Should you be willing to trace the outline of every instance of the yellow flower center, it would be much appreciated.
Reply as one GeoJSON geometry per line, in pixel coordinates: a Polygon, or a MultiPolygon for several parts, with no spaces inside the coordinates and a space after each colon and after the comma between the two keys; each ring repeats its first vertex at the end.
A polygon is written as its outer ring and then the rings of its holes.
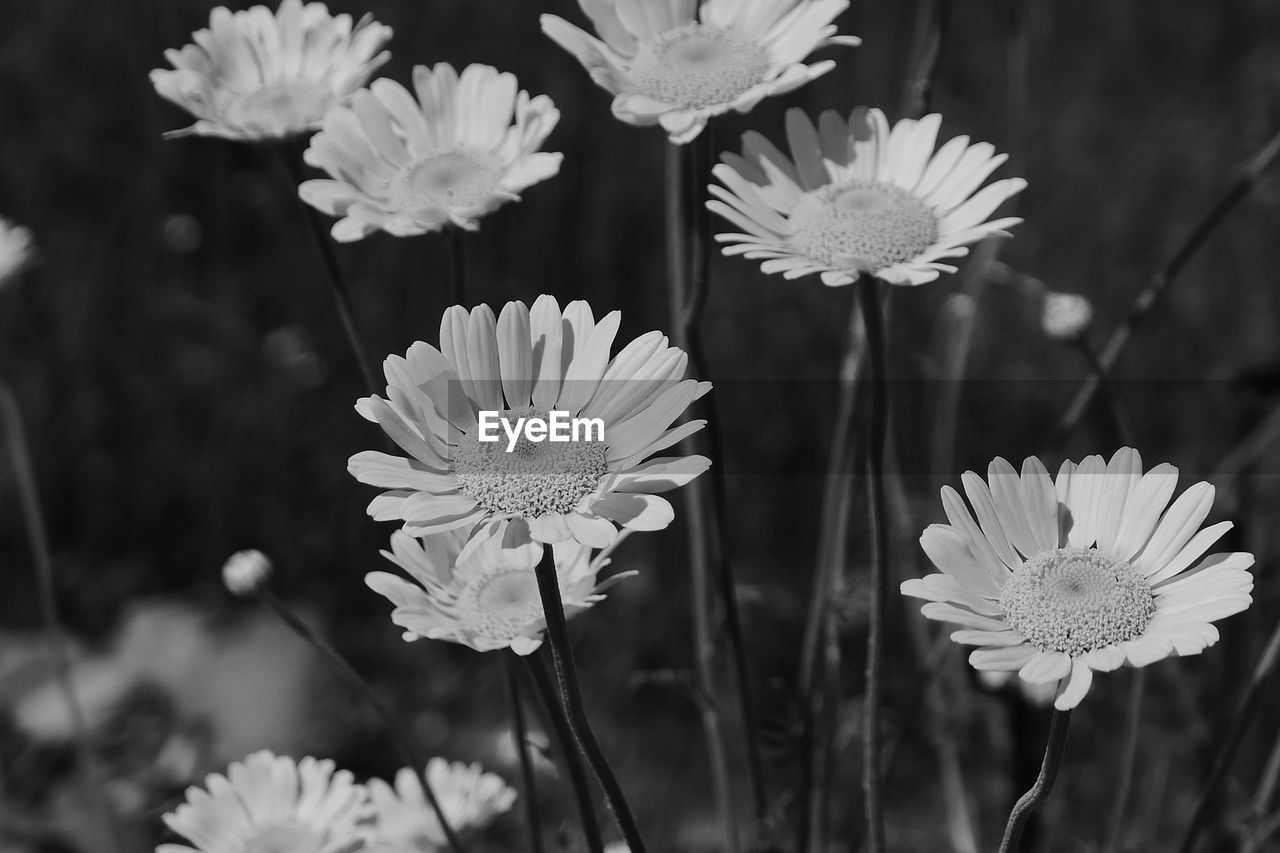
{"type": "Polygon", "coordinates": [[[468,210],[484,204],[493,194],[502,176],[500,165],[494,155],[465,148],[458,148],[428,156],[413,163],[402,170],[392,182],[390,194],[391,203],[397,208],[406,211],[434,207],[456,210],[468,210]]]}
{"type": "Polygon", "coordinates": [[[1149,583],[1127,562],[1093,549],[1067,547],[1038,556],[1014,571],[1001,593],[1000,602],[1010,626],[1042,651],[1057,651],[1078,655],[1133,639],[1143,633],[1157,608],[1149,583]]]}
{"type": "Polygon", "coordinates": [[[752,87],[762,82],[770,67],[769,55],[764,47],[731,31],[694,23],[666,33],[655,40],[641,46],[630,67],[630,74],[639,92],[660,102],[682,108],[697,108],[729,103],[752,87]]]}
{"type": "Polygon", "coordinates": [[[507,641],[522,635],[533,625],[540,624],[544,617],[535,574],[532,570],[520,568],[495,569],[468,579],[458,596],[457,619],[467,629],[485,637],[507,641]]]}
{"type": "Polygon", "coordinates": [[[929,207],[908,191],[890,184],[854,181],[849,183],[828,185],[807,193],[795,207],[789,218],[791,247],[798,253],[837,268],[874,272],[918,256],[936,242],[938,236],[937,217],[929,207]]]}
{"type": "Polygon", "coordinates": [[[334,100],[333,92],[323,87],[309,82],[267,84],[252,92],[237,97],[228,104],[225,113],[228,122],[254,131],[265,136],[285,136],[300,132],[319,124],[325,112],[334,100]]]}
{"type": "Polygon", "coordinates": [[[314,833],[301,827],[277,825],[261,828],[247,840],[239,853],[321,853],[324,847],[321,839],[314,833]]]}

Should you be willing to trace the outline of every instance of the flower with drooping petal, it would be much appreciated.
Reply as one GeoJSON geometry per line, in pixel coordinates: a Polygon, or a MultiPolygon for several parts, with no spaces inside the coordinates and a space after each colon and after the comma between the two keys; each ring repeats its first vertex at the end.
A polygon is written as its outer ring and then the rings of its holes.
{"type": "Polygon", "coordinates": [[[1087,693],[1095,671],[1108,672],[1126,663],[1139,668],[1169,656],[1198,654],[1218,640],[1218,630],[1210,623],[1247,609],[1251,601],[1253,555],[1244,552],[1204,554],[1233,525],[1225,521],[1200,529],[1212,506],[1214,486],[1196,482],[1171,503],[1179,471],[1167,462],[1144,473],[1138,452],[1124,447],[1107,462],[1097,455],[1063,464],[1055,481],[1036,458],[1027,458],[1020,473],[1002,458],[991,462],[986,481],[972,471],[961,479],[973,513],[950,486],[941,491],[948,524],[932,524],[920,538],[924,550],[941,573],[903,582],[902,593],[930,601],[921,610],[926,617],[963,626],[950,636],[958,643],[979,646],[968,659],[979,670],[1017,672],[1025,682],[1060,684],[1054,706],[1062,711],[1075,707],[1087,693]]]}
{"type": "Polygon", "coordinates": [[[30,260],[32,252],[32,238],[28,229],[0,218],[0,288],[26,267],[30,260]]]}
{"type": "Polygon", "coordinates": [[[638,126],[660,124],[674,143],[684,144],[699,136],[710,118],[733,110],[746,114],[765,98],[789,92],[830,71],[836,64],[830,59],[806,65],[804,60],[817,49],[831,45],[857,46],[860,38],[836,35],[832,21],[849,6],[847,0],[706,0],[699,5],[695,0],[579,0],[600,39],[554,15],[541,16],[542,30],[581,63],[598,85],[615,96],[611,108],[616,118],[638,126]]]}
{"type": "Polygon", "coordinates": [[[518,90],[515,76],[486,65],[469,65],[459,75],[448,62],[431,67],[417,66],[412,73],[416,99],[398,82],[382,78],[354,95],[349,106],[336,107],[326,115],[322,131],[313,137],[303,159],[331,177],[305,181],[298,192],[305,202],[330,215],[340,217],[331,232],[338,241],[355,241],[379,229],[396,236],[424,234],[450,225],[475,230],[479,219],[506,202],[519,200],[521,191],[558,173],[563,155],[538,151],[559,120],[559,113],[548,97],[518,90]]]}
{"type": "Polygon", "coordinates": [[[498,319],[487,305],[449,308],[442,318],[439,349],[421,341],[384,361],[388,400],[377,396],[360,399],[356,411],[381,427],[409,458],[369,450],[350,457],[348,469],[358,481],[385,489],[368,507],[375,520],[403,520],[405,531],[417,537],[459,529],[471,540],[495,534],[503,519],[521,519],[525,525],[505,529],[507,539],[518,530],[545,544],[572,540],[597,549],[615,544],[619,526],[631,530],[664,529],[674,517],[673,508],[658,493],[683,485],[706,470],[710,461],[702,456],[649,458],[702,428],[704,421],[694,420],[672,427],[688,406],[711,389],[710,383],[683,378],[688,356],[657,331],[643,335],[609,358],[621,316],[615,310],[597,322],[587,302],[573,301],[562,312],[554,297],[543,295],[529,309],[521,302],[507,303],[498,319]],[[480,440],[480,413],[497,413],[513,425],[521,417],[548,419],[554,412],[601,422],[603,437],[583,431],[575,441],[532,441],[522,436],[510,452],[505,434],[497,441],[480,440]]]}
{"type": "Polygon", "coordinates": [[[798,108],[787,112],[786,124],[790,158],[756,132],[744,134],[742,155],[728,154],[712,171],[724,186],[711,185],[708,207],[741,230],[715,235],[725,254],[763,260],[762,271],[789,279],[817,273],[826,286],[848,285],[865,273],[902,285],[921,285],[957,268],[942,261],[967,255],[967,245],[994,235],[1022,221],[1014,216],[986,221],[999,205],[1027,186],[1021,178],[1002,179],[974,193],[987,177],[1008,158],[988,143],[970,144],[968,136],[955,137],[934,152],[941,116],[933,113],[918,120],[902,119],[891,130],[881,110],[859,108],[846,120],[833,110],[821,115],[817,126],[798,108]]]}
{"type": "Polygon", "coordinates": [[[389,59],[389,53],[381,50],[393,32],[367,15],[356,24],[348,14],[331,15],[324,3],[283,0],[276,13],[261,5],[233,13],[221,5],[211,12],[209,27],[193,33],[193,44],[164,53],[173,68],[152,70],[150,77],[157,93],[196,116],[197,121],[187,129],[171,132],[166,136],[201,135],[244,141],[284,138],[316,129],[327,110],[363,85],[373,72],[389,59]]]}
{"type": "Polygon", "coordinates": [[[349,771],[335,771],[334,762],[306,757],[298,762],[263,750],[229,766],[227,775],[209,774],[205,789],[194,787],[187,789],[187,801],[162,818],[171,830],[189,840],[193,846],[161,843],[156,853],[266,853],[270,851],[306,851],[310,853],[344,853],[360,846],[368,833],[357,825],[366,807],[367,789],[355,783],[349,771]]]}
{"type": "MultiPolygon", "coordinates": [[[[434,811],[427,802],[420,779],[412,769],[402,768],[396,775],[394,789],[383,780],[374,779],[369,782],[371,810],[374,817],[374,849],[429,853],[446,849],[446,840],[434,811]]],[[[428,762],[426,773],[428,782],[450,827],[460,834],[481,830],[512,807],[518,793],[495,774],[484,772],[480,764],[451,763],[437,757],[428,762]]]]}
{"type": "MultiPolygon", "coordinates": [[[[398,529],[391,536],[391,551],[381,553],[414,581],[384,571],[366,574],[366,585],[395,604],[391,621],[405,629],[405,640],[412,641],[423,637],[460,643],[480,652],[509,648],[523,656],[539,649],[545,622],[535,571],[544,551],[542,543],[528,542],[504,549],[506,521],[498,531],[459,561],[469,534],[455,530],[418,540],[398,529]]],[[[552,546],[566,618],[571,618],[604,598],[603,591],[634,572],[618,574],[597,585],[597,574],[610,563],[607,550],[592,559],[591,550],[571,539],[552,546]]]]}

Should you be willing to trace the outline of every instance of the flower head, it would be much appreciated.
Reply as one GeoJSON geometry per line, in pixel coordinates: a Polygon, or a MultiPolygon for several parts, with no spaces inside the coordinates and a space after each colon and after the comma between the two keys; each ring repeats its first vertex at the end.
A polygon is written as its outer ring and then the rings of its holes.
{"type": "Polygon", "coordinates": [[[32,240],[29,230],[0,218],[0,288],[16,276],[29,263],[32,253],[32,240]]]}
{"type": "Polygon", "coordinates": [[[223,6],[212,10],[209,27],[193,33],[193,43],[164,54],[174,68],[153,70],[150,77],[158,93],[197,117],[194,125],[167,135],[203,135],[245,141],[290,137],[317,128],[327,110],[364,84],[371,74],[389,59],[389,52],[380,50],[392,35],[391,29],[366,16],[353,25],[350,15],[331,16],[324,3],[283,0],[276,13],[261,5],[233,13],[223,6]]]}
{"type": "Polygon", "coordinates": [[[791,279],[815,273],[829,286],[847,285],[866,272],[896,284],[923,284],[957,268],[940,261],[967,255],[968,245],[1022,222],[1014,217],[984,221],[1001,203],[1027,186],[1020,177],[996,181],[974,194],[983,181],[1008,158],[986,143],[969,144],[968,136],[955,137],[934,152],[941,115],[899,121],[891,130],[881,110],[860,108],[846,121],[832,110],[821,115],[817,127],[797,108],[786,114],[790,159],[758,133],[746,133],[742,156],[727,153],[712,172],[725,186],[710,185],[709,208],[741,229],[741,233],[716,234],[725,254],[763,260],[762,271],[791,279]]]}
{"type": "Polygon", "coordinates": [[[976,669],[1015,672],[1032,684],[1060,682],[1055,706],[1063,711],[1076,706],[1089,690],[1094,671],[1111,671],[1126,662],[1139,668],[1171,655],[1196,655],[1219,639],[1213,622],[1246,609],[1251,601],[1253,555],[1246,553],[1204,554],[1232,525],[1225,521],[1200,529],[1212,506],[1214,487],[1197,482],[1170,504],[1177,483],[1178,469],[1164,463],[1143,474],[1139,453],[1124,447],[1107,464],[1099,455],[1063,464],[1055,481],[1036,458],[1027,458],[1020,474],[1002,458],[990,463],[987,481],[969,471],[962,483],[975,515],[952,488],[943,488],[942,497],[949,524],[932,524],[921,537],[922,547],[941,573],[903,582],[902,593],[930,601],[921,610],[926,617],[963,626],[951,636],[955,642],[979,646],[968,658],[976,669]]]}
{"type": "Polygon", "coordinates": [[[354,783],[349,771],[335,771],[333,761],[305,757],[299,762],[263,750],[229,766],[227,775],[209,774],[205,789],[188,788],[186,802],[162,818],[171,830],[187,838],[194,846],[162,844],[156,853],[273,853],[277,851],[305,851],[309,853],[343,853],[360,845],[366,833],[356,825],[365,807],[366,789],[354,783]]]}
{"type": "Polygon", "coordinates": [[[609,359],[621,315],[613,311],[597,323],[587,302],[573,301],[562,312],[554,297],[543,295],[529,309],[521,302],[507,303],[498,319],[487,305],[449,308],[442,318],[439,349],[419,341],[403,357],[391,356],[384,362],[388,399],[375,396],[358,401],[357,412],[380,425],[410,459],[367,450],[350,458],[348,469],[359,482],[388,489],[368,506],[375,520],[403,520],[405,532],[419,536],[461,529],[469,538],[501,532],[511,542],[521,533],[546,544],[574,540],[589,547],[608,548],[618,537],[617,525],[630,530],[664,529],[675,516],[670,504],[656,494],[690,482],[710,465],[704,456],[648,458],[697,431],[706,422],[695,420],[671,427],[690,404],[711,389],[709,383],[683,379],[688,357],[657,331],[639,337],[609,359]],[[571,441],[495,440],[481,440],[480,413],[497,413],[511,425],[522,418],[547,420],[557,415],[598,421],[603,430],[584,429],[571,441]],[[499,528],[505,519],[519,520],[521,524],[499,528]]]}
{"type": "Polygon", "coordinates": [[[674,143],[683,144],[697,137],[711,117],[734,110],[745,113],[768,96],[785,94],[830,71],[836,64],[829,59],[806,66],[805,57],[819,48],[833,44],[858,45],[859,38],[838,35],[832,22],[848,5],[847,0],[705,0],[699,7],[695,0],[579,0],[595,27],[599,39],[554,15],[542,15],[542,31],[577,58],[598,85],[614,95],[612,107],[615,117],[637,126],[660,124],[674,143]]]}
{"type": "Polygon", "coordinates": [[[398,82],[382,78],[354,95],[349,106],[339,106],[326,115],[322,131],[312,138],[305,162],[330,174],[330,179],[308,180],[299,187],[304,201],[331,215],[341,217],[332,230],[336,240],[352,242],[380,229],[397,236],[422,234],[453,225],[467,229],[478,228],[477,220],[508,201],[518,201],[523,190],[558,173],[562,154],[537,151],[558,122],[559,113],[548,97],[517,90],[516,77],[486,65],[469,65],[459,75],[450,64],[441,63],[432,68],[416,66],[412,75],[417,100],[398,82]]]}
{"type": "Polygon", "coordinates": [[[231,555],[225,563],[222,572],[224,585],[234,596],[251,596],[270,579],[273,569],[270,559],[260,551],[251,549],[239,551],[231,555]]]}
{"type": "MultiPolygon", "coordinates": [[[[429,805],[417,774],[409,768],[402,768],[396,775],[394,788],[381,780],[374,779],[369,782],[371,810],[375,818],[374,849],[431,853],[445,848],[446,840],[433,809],[429,805]]],[[[427,779],[451,828],[460,833],[482,829],[511,808],[518,793],[495,774],[484,772],[479,764],[450,763],[441,758],[432,758],[427,765],[427,779]]]]}
{"type": "Polygon", "coordinates": [[[1093,315],[1092,307],[1088,298],[1080,294],[1055,292],[1045,294],[1042,315],[1042,327],[1046,335],[1053,339],[1063,341],[1075,341],[1085,336],[1091,327],[1093,315]]]}

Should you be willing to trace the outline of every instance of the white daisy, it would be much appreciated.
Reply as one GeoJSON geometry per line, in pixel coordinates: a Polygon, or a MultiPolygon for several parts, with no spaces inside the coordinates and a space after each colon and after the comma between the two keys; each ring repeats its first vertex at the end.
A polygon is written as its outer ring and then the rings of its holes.
{"type": "Polygon", "coordinates": [[[990,464],[987,481],[970,471],[962,479],[974,516],[953,488],[941,490],[949,525],[932,524],[920,538],[924,549],[940,573],[902,583],[903,594],[930,600],[921,610],[926,617],[964,626],[950,636],[958,643],[981,646],[968,657],[976,669],[1013,672],[1032,684],[1060,682],[1055,708],[1073,709],[1088,692],[1094,671],[1110,671],[1126,663],[1139,668],[1171,655],[1196,655],[1219,639],[1212,622],[1246,609],[1251,601],[1253,555],[1246,553],[1203,554],[1233,525],[1222,522],[1200,529],[1210,510],[1215,488],[1204,481],[1190,487],[1170,505],[1179,474],[1174,466],[1162,463],[1144,474],[1138,452],[1124,447],[1107,463],[1093,455],[1078,463],[1064,462],[1055,482],[1037,459],[1027,458],[1020,474],[999,457],[990,464]]]}
{"type": "Polygon", "coordinates": [[[816,49],[837,44],[857,46],[860,38],[836,35],[832,22],[848,5],[847,0],[706,0],[699,6],[696,0],[578,0],[599,35],[599,39],[554,15],[541,16],[542,31],[577,58],[598,85],[614,95],[612,110],[618,119],[639,126],[661,124],[673,143],[684,144],[697,137],[711,117],[735,110],[745,114],[766,97],[785,94],[830,71],[836,64],[829,59],[806,66],[804,59],[816,49]]]}
{"type": "Polygon", "coordinates": [[[332,230],[336,240],[352,242],[380,229],[399,237],[427,233],[451,224],[473,231],[481,218],[507,201],[518,201],[523,190],[558,173],[563,155],[537,151],[558,122],[559,113],[547,96],[518,91],[516,77],[486,65],[469,65],[459,75],[450,64],[441,63],[432,68],[417,65],[412,72],[416,99],[398,82],[381,78],[353,97],[349,106],[336,107],[325,116],[322,131],[314,136],[304,156],[307,163],[328,173],[332,179],[306,180],[299,189],[303,200],[327,214],[342,217],[332,230]]]}
{"type": "Polygon", "coordinates": [[[393,32],[367,15],[354,25],[349,14],[331,16],[324,3],[283,0],[275,14],[263,5],[232,13],[225,6],[212,9],[209,27],[193,33],[194,44],[164,53],[174,69],[154,69],[150,76],[156,92],[198,118],[193,126],[166,135],[205,135],[237,140],[278,139],[317,128],[326,111],[365,83],[369,76],[389,59],[389,53],[381,50],[393,32]]]}
{"type": "Polygon", "coordinates": [[[161,844],[156,853],[277,853],[338,853],[361,847],[366,833],[356,825],[365,810],[366,788],[354,783],[349,771],[335,771],[333,761],[305,757],[299,762],[263,750],[230,765],[226,776],[211,773],[206,780],[206,789],[192,787],[187,790],[187,802],[162,817],[171,830],[187,838],[193,845],[161,844]]]}
{"type": "Polygon", "coordinates": [[[471,536],[492,536],[502,519],[523,519],[533,540],[552,544],[572,539],[591,547],[610,547],[618,537],[617,525],[630,530],[664,529],[675,516],[671,504],[656,494],[687,483],[710,466],[705,456],[648,458],[699,430],[705,422],[697,419],[671,428],[689,405],[710,390],[710,383],[683,379],[688,356],[657,331],[640,336],[610,360],[610,352],[621,318],[616,310],[596,322],[587,302],[571,302],[562,313],[554,297],[543,295],[528,310],[522,302],[507,303],[499,320],[486,304],[468,311],[455,305],[442,318],[439,348],[416,342],[403,357],[391,356],[384,362],[388,400],[375,396],[359,400],[356,411],[381,426],[411,459],[368,450],[350,458],[348,469],[362,483],[388,489],[368,506],[375,520],[404,520],[404,530],[417,537],[458,529],[471,536]],[[506,438],[490,443],[479,439],[479,412],[496,412],[513,424],[520,417],[546,418],[553,412],[601,421],[603,434],[562,442],[520,440],[509,453],[506,438]]]}
{"type": "MultiPolygon", "coordinates": [[[[423,637],[458,642],[480,652],[509,648],[523,656],[539,649],[545,621],[534,569],[544,553],[541,543],[527,543],[504,549],[504,529],[458,560],[467,542],[467,534],[456,530],[418,540],[399,530],[391,535],[391,551],[381,553],[413,579],[413,583],[383,571],[366,574],[366,584],[396,605],[391,621],[406,630],[405,640],[412,641],[423,637]]],[[[597,574],[610,563],[607,551],[592,559],[591,550],[571,540],[552,546],[566,618],[571,618],[604,598],[603,591],[634,571],[616,575],[597,585],[597,574]]]]}
{"type": "MultiPolygon", "coordinates": [[[[369,780],[371,811],[374,818],[374,847],[404,853],[432,853],[444,849],[446,840],[433,810],[427,802],[418,775],[410,768],[402,768],[396,775],[394,788],[379,779],[369,780]]],[[[482,829],[511,808],[518,793],[495,774],[484,772],[479,764],[450,763],[441,758],[432,758],[427,765],[427,779],[450,826],[460,834],[482,829]]]]}
{"type": "Polygon", "coordinates": [[[28,229],[0,218],[0,287],[17,275],[30,261],[32,254],[32,238],[28,229]]]}
{"type": "Polygon", "coordinates": [[[743,231],[716,235],[724,254],[764,260],[762,271],[792,279],[817,272],[827,286],[847,285],[866,272],[896,284],[923,284],[957,268],[940,261],[966,256],[969,244],[996,234],[1022,221],[1014,217],[985,221],[998,206],[1027,185],[1020,177],[996,181],[974,194],[983,181],[1008,158],[986,143],[969,144],[968,136],[955,137],[934,152],[941,116],[935,113],[918,120],[902,119],[891,130],[881,110],[859,108],[846,121],[832,110],[821,115],[817,128],[798,108],[786,114],[790,159],[756,132],[745,134],[743,156],[728,154],[712,171],[725,186],[711,185],[708,207],[743,231]]]}

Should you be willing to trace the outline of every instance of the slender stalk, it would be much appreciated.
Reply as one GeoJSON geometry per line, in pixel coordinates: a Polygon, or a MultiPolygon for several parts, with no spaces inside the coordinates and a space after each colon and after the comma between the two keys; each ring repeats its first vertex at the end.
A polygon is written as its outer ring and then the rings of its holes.
{"type": "Polygon", "coordinates": [[[290,194],[298,206],[325,268],[339,318],[350,348],[357,362],[365,384],[370,394],[378,394],[380,389],[363,344],[350,295],[328,232],[319,212],[298,197],[297,189],[305,178],[295,148],[287,143],[272,146],[284,168],[290,194]]]}
{"type": "Polygon", "coordinates": [[[1122,748],[1119,780],[1116,787],[1102,853],[1111,853],[1118,849],[1124,827],[1124,818],[1137,762],[1137,751],[1146,680],[1146,668],[1134,669],[1129,689],[1124,738],[1122,748]]]}
{"type": "Polygon", "coordinates": [[[544,848],[534,772],[529,755],[528,735],[524,711],[521,700],[515,660],[510,655],[503,655],[506,686],[512,721],[513,731],[519,756],[526,824],[529,837],[529,848],[532,853],[544,853],[544,848]]]}
{"type": "Polygon", "coordinates": [[[465,230],[455,226],[449,226],[447,230],[449,241],[451,299],[453,304],[466,306],[468,302],[467,284],[468,280],[468,268],[467,264],[465,230]]]}
{"type": "Polygon", "coordinates": [[[1123,444],[1133,446],[1134,433],[1129,415],[1114,381],[1105,365],[1094,350],[1084,338],[1079,338],[1074,343],[1075,348],[1080,352],[1090,369],[1092,375],[1099,383],[1104,392],[1104,398],[1115,429],[1123,444]]]}
{"type": "Polygon", "coordinates": [[[523,658],[528,673],[535,687],[545,715],[555,732],[560,752],[566,766],[577,803],[585,839],[590,853],[603,853],[605,848],[599,829],[593,803],[591,784],[558,700],[552,679],[542,658],[533,654],[523,658]]]}
{"type": "Polygon", "coordinates": [[[582,700],[577,671],[574,662],[552,549],[547,546],[535,571],[547,627],[546,634],[565,717],[571,736],[600,785],[624,839],[632,853],[644,853],[645,848],[633,815],[621,788],[590,727],[582,700]]]}
{"type": "Polygon", "coordinates": [[[55,681],[63,695],[69,712],[77,761],[84,775],[86,799],[102,832],[107,853],[117,853],[121,850],[120,829],[105,786],[105,775],[98,761],[83,709],[76,695],[71,673],[69,643],[58,613],[51,550],[18,400],[6,382],[0,379],[0,417],[2,421],[21,512],[33,558],[38,594],[38,606],[53,664],[55,681]]]}
{"type": "Polygon", "coordinates": [[[380,719],[402,759],[420,775],[426,799],[441,827],[450,848],[456,853],[465,853],[466,849],[447,819],[426,775],[426,762],[414,749],[396,721],[391,711],[365,680],[336,649],[314,632],[264,584],[257,587],[256,594],[261,603],[297,635],[313,647],[339,677],[364,698],[380,719]]]}
{"type": "Polygon", "coordinates": [[[1071,712],[1055,710],[1052,716],[1046,749],[1039,775],[1031,787],[1015,804],[1010,813],[1003,838],[998,853],[1014,853],[1018,850],[1023,832],[1033,812],[1049,795],[1056,779],[1065,749],[1071,712]]]}

